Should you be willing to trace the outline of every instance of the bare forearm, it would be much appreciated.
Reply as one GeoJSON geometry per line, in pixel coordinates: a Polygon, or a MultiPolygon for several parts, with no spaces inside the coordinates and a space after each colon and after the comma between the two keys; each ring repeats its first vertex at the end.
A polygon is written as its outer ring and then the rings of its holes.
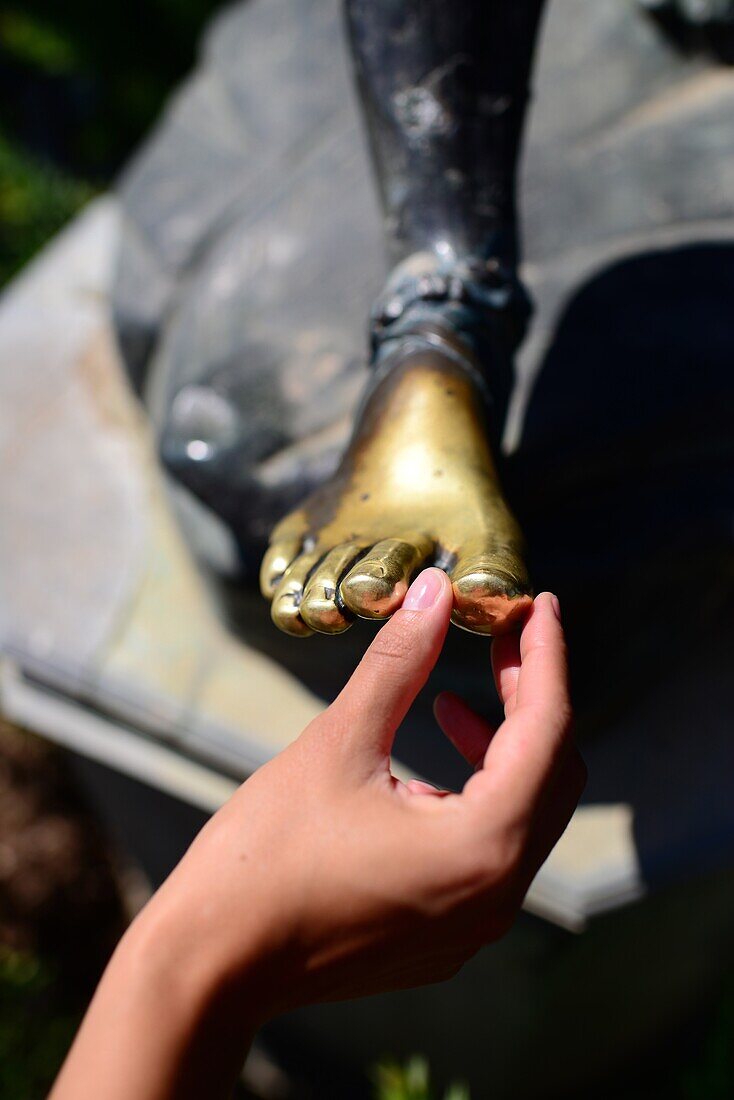
{"type": "Polygon", "coordinates": [[[475,770],[460,795],[415,780],[404,784],[389,771],[393,735],[439,655],[454,601],[447,575],[430,569],[415,581],[402,608],[384,628],[341,695],[290,747],[256,772],[202,830],[183,859],[127,933],[106,972],[52,1095],[52,1100],[222,1100],[230,1094],[252,1036],[260,1024],[297,1005],[396,989],[450,977],[482,946],[508,931],[531,879],[564,828],[583,788],[584,767],[571,741],[562,628],[551,596],[537,597],[521,639],[506,634],[494,649],[498,686],[508,718],[496,731],[457,698],[445,698],[436,711],[442,728],[475,770]]]}
{"type": "Polygon", "coordinates": [[[70,1100],[187,1100],[207,1096],[216,1100],[230,1096],[255,1030],[252,1016],[246,1009],[246,993],[240,988],[236,1004],[230,1000],[220,982],[182,933],[159,924],[153,911],[135,923],[122,940],[102,980],[49,1100],[70,1100]]]}

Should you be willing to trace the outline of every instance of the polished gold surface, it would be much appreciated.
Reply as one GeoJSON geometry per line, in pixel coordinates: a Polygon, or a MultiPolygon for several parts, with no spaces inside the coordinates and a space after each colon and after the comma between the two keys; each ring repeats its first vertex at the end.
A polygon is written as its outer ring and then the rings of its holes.
{"type": "Polygon", "coordinates": [[[381,381],[364,408],[353,439],[335,476],[275,528],[261,571],[262,593],[272,601],[272,620],[284,631],[301,637],[314,631],[338,633],[348,628],[354,616],[384,619],[399,607],[412,577],[426,564],[442,564],[452,579],[455,602],[453,621],[465,629],[483,634],[500,634],[519,624],[531,603],[530,586],[524,562],[521,533],[504,500],[488,442],[482,400],[470,376],[441,351],[427,348],[412,352],[381,381]]]}

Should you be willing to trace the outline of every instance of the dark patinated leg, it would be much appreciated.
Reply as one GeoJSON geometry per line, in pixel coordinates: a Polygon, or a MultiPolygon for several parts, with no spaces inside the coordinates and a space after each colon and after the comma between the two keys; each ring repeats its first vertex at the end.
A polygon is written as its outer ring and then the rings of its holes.
{"type": "Polygon", "coordinates": [[[341,632],[356,615],[383,619],[399,606],[413,574],[425,564],[438,563],[451,573],[455,597],[454,622],[478,633],[501,633],[520,622],[530,602],[530,585],[523,559],[522,536],[502,496],[490,442],[503,421],[512,375],[512,354],[522,336],[530,307],[515,273],[518,248],[515,182],[531,65],[543,0],[400,0],[346,0],[347,23],[384,214],[386,242],[392,270],[372,318],[372,376],[348,450],[334,478],[275,528],[262,571],[262,591],[273,600],[273,620],[289,633],[341,632]]]}
{"type": "Polygon", "coordinates": [[[443,0],[346,0],[346,14],[356,74],[382,200],[388,249],[393,264],[420,250],[516,261],[517,246],[515,183],[519,148],[529,91],[529,77],[543,0],[460,0],[451,4],[443,0]]]}

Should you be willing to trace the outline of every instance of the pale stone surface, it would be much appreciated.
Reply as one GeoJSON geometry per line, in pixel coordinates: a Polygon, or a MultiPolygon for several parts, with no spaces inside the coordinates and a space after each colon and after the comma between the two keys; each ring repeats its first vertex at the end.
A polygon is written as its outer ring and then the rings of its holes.
{"type": "Polygon", "coordinates": [[[7,290],[0,301],[0,483],[0,576],[8,637],[40,660],[61,660],[80,667],[89,665],[115,626],[119,609],[130,597],[137,580],[146,533],[143,482],[131,456],[131,443],[115,413],[105,406],[90,349],[105,331],[104,303],[109,293],[112,251],[117,237],[117,206],[111,199],[93,206],[73,227],[65,232],[7,290]]]}
{"type": "Polygon", "coordinates": [[[12,286],[0,303],[0,513],[0,575],[2,579],[3,646],[20,666],[32,668],[34,675],[117,717],[210,759],[216,754],[207,743],[207,727],[226,728],[227,765],[244,773],[292,739],[321,708],[321,704],[277,665],[225,634],[169,510],[144,414],[130,393],[113,340],[109,318],[109,285],[119,225],[118,205],[109,198],[92,205],[12,286]]]}

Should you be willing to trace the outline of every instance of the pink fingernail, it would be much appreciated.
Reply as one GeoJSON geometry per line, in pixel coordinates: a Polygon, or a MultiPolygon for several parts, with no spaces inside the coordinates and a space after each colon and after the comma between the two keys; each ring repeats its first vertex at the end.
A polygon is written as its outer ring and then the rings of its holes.
{"type": "Polygon", "coordinates": [[[435,605],[443,587],[443,578],[440,570],[436,568],[429,568],[419,575],[408,590],[402,605],[404,609],[414,611],[428,609],[435,605]]]}
{"type": "Polygon", "coordinates": [[[557,618],[560,623],[562,620],[560,604],[558,597],[554,594],[551,594],[551,600],[554,611],[557,618]]]}

